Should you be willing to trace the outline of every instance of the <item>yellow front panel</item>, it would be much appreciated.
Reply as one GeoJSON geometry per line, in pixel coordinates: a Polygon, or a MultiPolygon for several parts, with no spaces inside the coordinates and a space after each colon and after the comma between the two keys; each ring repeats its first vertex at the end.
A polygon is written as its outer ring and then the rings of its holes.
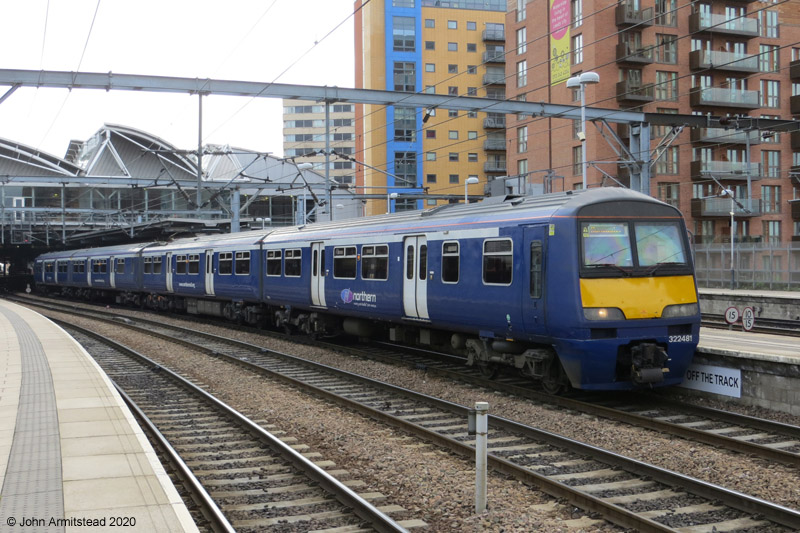
{"type": "Polygon", "coordinates": [[[669,277],[580,279],[580,283],[583,307],[615,307],[621,309],[627,319],[659,318],[666,305],[693,303],[697,302],[696,291],[693,276],[667,276],[669,277]]]}

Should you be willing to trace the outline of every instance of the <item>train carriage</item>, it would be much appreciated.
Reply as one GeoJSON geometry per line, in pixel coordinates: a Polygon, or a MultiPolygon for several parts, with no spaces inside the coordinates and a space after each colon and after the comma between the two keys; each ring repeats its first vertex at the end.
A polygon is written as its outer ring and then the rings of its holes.
{"type": "MultiPolygon", "coordinates": [[[[606,188],[537,197],[496,197],[478,204],[441,206],[431,210],[344,221],[178,240],[171,243],[145,246],[138,253],[141,271],[140,292],[168,307],[255,323],[267,323],[312,334],[348,333],[362,337],[382,336],[392,340],[448,348],[490,374],[506,365],[542,382],[551,393],[569,386],[588,389],[624,389],[680,383],[699,339],[699,308],[688,237],[679,211],[650,197],[624,189],[606,188]]],[[[102,249],[76,252],[90,264],[126,257],[120,250],[102,249]]],[[[56,271],[59,255],[41,257],[42,284],[57,285],[59,278],[48,273],[48,264],[56,271]]],[[[111,278],[123,290],[136,278],[111,278]]],[[[88,276],[94,286],[104,284],[104,276],[88,276]]]]}

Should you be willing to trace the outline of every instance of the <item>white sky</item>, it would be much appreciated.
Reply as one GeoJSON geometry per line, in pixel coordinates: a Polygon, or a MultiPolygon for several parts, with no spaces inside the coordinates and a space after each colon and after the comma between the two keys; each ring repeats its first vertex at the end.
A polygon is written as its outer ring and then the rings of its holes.
{"type": "MultiPolygon", "coordinates": [[[[52,70],[191,77],[347,87],[354,86],[354,69],[352,0],[99,0],[81,0],[0,0],[0,49],[2,53],[1,69],[52,70]],[[277,80],[278,75],[313,47],[309,53],[277,80]],[[313,44],[346,19],[343,24],[314,48],[313,44]]],[[[198,137],[198,96],[112,91],[20,88],[0,106],[0,137],[63,157],[71,139],[87,140],[105,123],[118,124],[142,129],[182,149],[195,149],[198,137]]],[[[203,142],[223,144],[282,155],[282,115],[280,99],[209,96],[203,100],[203,142]]],[[[0,86],[1,96],[9,87],[0,86]]]]}

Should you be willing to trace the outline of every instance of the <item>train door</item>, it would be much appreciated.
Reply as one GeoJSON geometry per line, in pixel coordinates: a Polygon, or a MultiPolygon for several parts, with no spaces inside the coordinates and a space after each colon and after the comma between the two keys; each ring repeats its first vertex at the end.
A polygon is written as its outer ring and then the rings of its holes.
{"type": "Polygon", "coordinates": [[[116,266],[116,261],[113,255],[108,258],[107,266],[109,275],[109,283],[111,288],[116,288],[115,284],[116,266]]]}
{"type": "Polygon", "coordinates": [[[316,242],[311,244],[312,263],[311,264],[311,289],[312,305],[326,307],[324,284],[326,272],[325,268],[324,251],[324,242],[316,242]]]}
{"type": "Polygon", "coordinates": [[[427,300],[427,277],[428,272],[427,259],[427,240],[425,236],[414,236],[404,238],[404,261],[405,269],[403,287],[403,302],[405,315],[412,318],[429,319],[427,300]]]}
{"type": "Polygon", "coordinates": [[[167,292],[173,292],[173,281],[172,258],[172,252],[167,252],[165,257],[166,287],[167,292]]]}
{"type": "Polygon", "coordinates": [[[544,333],[546,318],[544,310],[545,286],[545,278],[546,232],[547,226],[525,226],[523,236],[523,246],[521,251],[526,274],[522,294],[523,319],[527,333],[544,333]]]}
{"type": "Polygon", "coordinates": [[[84,261],[87,280],[87,286],[91,287],[92,285],[93,260],[89,259],[85,259],[84,261]]]}
{"type": "Polygon", "coordinates": [[[206,295],[215,296],[214,281],[213,258],[214,252],[210,249],[205,251],[205,283],[206,295]]]}

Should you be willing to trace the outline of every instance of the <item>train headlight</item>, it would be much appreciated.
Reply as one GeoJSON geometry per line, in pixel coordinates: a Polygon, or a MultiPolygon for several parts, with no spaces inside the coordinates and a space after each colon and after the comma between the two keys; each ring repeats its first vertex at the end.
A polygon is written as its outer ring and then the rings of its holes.
{"type": "Polygon", "coordinates": [[[617,308],[583,308],[585,318],[588,320],[598,321],[619,320],[625,320],[625,316],[621,309],[617,308]]]}
{"type": "Polygon", "coordinates": [[[662,313],[662,318],[673,318],[693,316],[699,314],[698,303],[692,303],[690,304],[679,304],[666,306],[662,313]]]}

